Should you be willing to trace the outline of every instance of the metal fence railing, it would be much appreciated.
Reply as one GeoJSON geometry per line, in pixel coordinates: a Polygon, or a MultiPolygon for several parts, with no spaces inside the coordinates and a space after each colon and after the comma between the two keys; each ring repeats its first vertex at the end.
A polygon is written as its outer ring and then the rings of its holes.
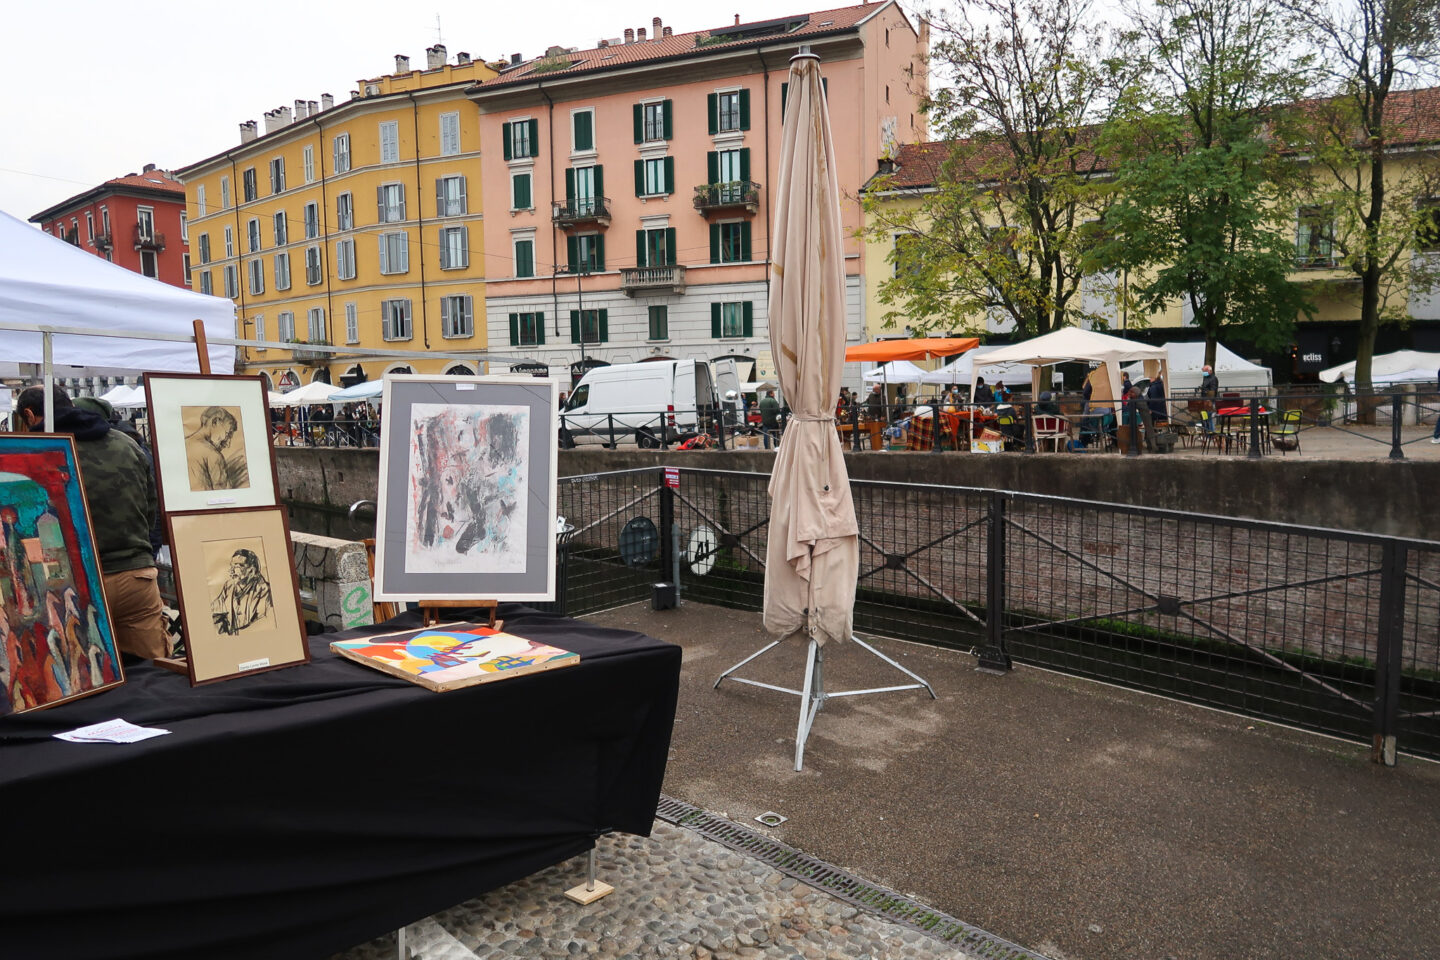
{"type": "MultiPolygon", "coordinates": [[[[1377,757],[1393,763],[1395,749],[1440,759],[1440,543],[1000,491],[853,480],[861,548],[855,619],[857,631],[970,651],[986,666],[1005,670],[1014,660],[1376,745],[1377,757]]],[[[678,488],[666,487],[662,469],[643,469],[562,479],[561,511],[577,529],[570,544],[569,613],[576,614],[649,599],[653,583],[678,578],[683,599],[754,610],[761,609],[769,506],[766,474],[680,469],[678,488]]]]}

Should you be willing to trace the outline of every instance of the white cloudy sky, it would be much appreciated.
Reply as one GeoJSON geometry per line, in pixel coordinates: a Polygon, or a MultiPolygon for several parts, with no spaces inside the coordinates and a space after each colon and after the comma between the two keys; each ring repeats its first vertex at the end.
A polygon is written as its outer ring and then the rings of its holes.
{"type": "Polygon", "coordinates": [[[238,143],[238,123],[251,118],[263,124],[263,112],[299,99],[316,100],[327,91],[343,102],[358,79],[392,72],[395,53],[409,54],[413,66],[423,66],[425,49],[437,41],[437,14],[449,54],[464,50],[477,59],[494,60],[519,51],[528,59],[551,45],[590,47],[599,39],[621,36],[625,27],[649,27],[655,15],[679,33],[725,25],[738,13],[745,22],[845,4],[844,0],[735,0],[717,6],[649,0],[490,2],[363,0],[255,0],[239,4],[121,4],[108,0],[22,0],[6,8],[5,27],[9,80],[0,108],[0,210],[22,219],[107,179],[140,170],[147,161],[172,170],[238,143]]]}

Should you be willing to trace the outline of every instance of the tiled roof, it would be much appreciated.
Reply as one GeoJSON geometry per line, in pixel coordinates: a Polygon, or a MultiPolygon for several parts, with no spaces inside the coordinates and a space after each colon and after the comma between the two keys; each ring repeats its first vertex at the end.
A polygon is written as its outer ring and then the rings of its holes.
{"type": "Polygon", "coordinates": [[[164,171],[155,170],[147,173],[139,174],[132,174],[105,181],[103,187],[137,187],[175,192],[184,195],[185,189],[183,185],[164,171]]]}
{"type": "Polygon", "coordinates": [[[560,69],[544,69],[553,61],[543,57],[521,64],[479,84],[478,89],[482,91],[514,84],[627,67],[648,62],[706,56],[716,52],[758,45],[766,45],[853,30],[864,20],[878,12],[886,4],[879,2],[799,14],[750,24],[722,24],[706,29],[630,43],[612,42],[608,45],[559,55],[554,60],[569,60],[570,66],[560,69]],[[803,21],[799,26],[787,31],[708,43],[696,43],[700,38],[728,36],[768,24],[782,25],[786,21],[803,21]]]}
{"type": "Polygon", "coordinates": [[[152,194],[159,193],[174,194],[176,200],[183,202],[185,190],[182,184],[164,171],[154,170],[149,172],[127,175],[108,180],[97,186],[51,206],[29,218],[30,222],[40,223],[59,214],[68,213],[74,208],[90,204],[118,190],[143,190],[152,194]]]}

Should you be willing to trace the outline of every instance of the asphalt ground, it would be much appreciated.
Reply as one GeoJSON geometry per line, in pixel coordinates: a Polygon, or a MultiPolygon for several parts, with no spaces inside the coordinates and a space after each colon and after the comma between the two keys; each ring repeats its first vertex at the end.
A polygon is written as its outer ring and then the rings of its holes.
{"type": "MultiPolygon", "coordinates": [[[[1057,960],[1300,958],[1424,958],[1440,953],[1440,765],[1403,756],[1395,769],[1373,765],[1367,745],[1353,744],[1023,666],[1002,677],[979,673],[969,654],[895,641],[873,640],[877,648],[931,681],[939,700],[916,691],[829,700],[815,721],[801,774],[792,770],[799,698],[714,679],[768,641],[756,613],[683,602],[678,610],[656,612],[637,604],[585,618],[598,624],[636,629],[683,646],[682,682],[665,793],[737,821],[1057,960]],[[778,828],[763,828],[751,818],[770,810],[790,818],[778,828]]],[[[830,691],[891,685],[905,678],[851,643],[827,649],[826,680],[830,691]]],[[[741,675],[799,689],[804,647],[785,643],[741,671],[741,675]]]]}

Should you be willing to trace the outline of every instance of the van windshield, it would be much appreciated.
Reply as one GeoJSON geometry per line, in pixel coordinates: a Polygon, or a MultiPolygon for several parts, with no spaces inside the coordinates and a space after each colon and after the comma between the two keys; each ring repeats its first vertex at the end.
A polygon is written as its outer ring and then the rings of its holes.
{"type": "Polygon", "coordinates": [[[565,407],[566,411],[577,409],[585,406],[588,400],[589,384],[582,384],[574,391],[565,407]]]}

